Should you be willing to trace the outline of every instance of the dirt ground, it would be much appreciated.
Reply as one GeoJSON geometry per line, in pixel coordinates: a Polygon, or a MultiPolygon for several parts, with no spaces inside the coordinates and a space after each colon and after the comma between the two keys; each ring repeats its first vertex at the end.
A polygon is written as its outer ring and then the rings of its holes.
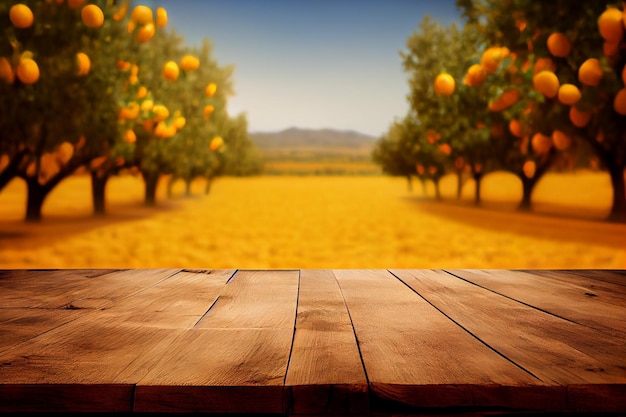
{"type": "Polygon", "coordinates": [[[447,176],[442,182],[443,203],[432,201],[433,187],[428,183],[424,194],[420,183],[415,182],[410,193],[404,179],[378,176],[339,176],[220,178],[214,184],[210,195],[203,195],[204,182],[194,182],[192,197],[184,198],[182,184],[176,184],[174,198],[167,199],[161,186],[158,207],[150,208],[142,206],[143,185],[139,178],[128,176],[111,179],[108,189],[108,215],[98,219],[91,215],[89,179],[79,176],[69,178],[50,194],[44,206],[44,220],[38,224],[24,223],[25,185],[18,179],[0,193],[0,268],[120,268],[163,267],[263,269],[314,268],[588,268],[626,269],[626,225],[602,221],[610,207],[611,191],[608,176],[601,173],[581,172],[574,174],[550,174],[539,183],[534,195],[535,213],[521,213],[514,210],[522,190],[515,178],[503,173],[492,174],[484,179],[482,208],[471,204],[473,184],[470,180],[464,185],[462,201],[455,200],[455,179],[447,176]]]}

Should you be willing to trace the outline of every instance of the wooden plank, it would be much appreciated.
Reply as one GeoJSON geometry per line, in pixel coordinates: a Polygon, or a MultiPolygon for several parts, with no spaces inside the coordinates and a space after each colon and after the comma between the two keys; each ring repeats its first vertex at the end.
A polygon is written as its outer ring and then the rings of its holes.
{"type": "Polygon", "coordinates": [[[144,290],[114,303],[106,312],[107,315],[113,315],[121,323],[142,326],[173,328],[190,328],[194,326],[213,304],[222,290],[226,287],[226,282],[234,275],[235,270],[200,270],[196,272],[180,271],[144,290]]]}
{"type": "Polygon", "coordinates": [[[474,407],[495,408],[518,408],[524,410],[547,410],[565,405],[565,393],[563,389],[547,387],[537,379],[498,354],[472,336],[425,301],[388,272],[379,270],[334,270],[335,274],[344,295],[353,323],[370,385],[372,410],[407,406],[416,409],[442,409],[448,407],[467,409],[474,407]],[[501,392],[514,390],[516,395],[504,396],[501,392]]]}
{"type": "Polygon", "coordinates": [[[120,326],[112,319],[104,320],[96,311],[85,314],[73,321],[16,346],[0,355],[0,398],[15,398],[5,404],[7,412],[16,409],[45,412],[51,409],[62,411],[94,411],[111,412],[130,409],[129,394],[137,381],[123,378],[123,371],[139,357],[153,355],[162,350],[174,340],[178,333],[172,330],[149,327],[120,326]],[[39,400],[24,403],[31,395],[39,400]]]}
{"type": "Polygon", "coordinates": [[[78,310],[56,309],[38,309],[16,308],[0,308],[0,354],[9,349],[19,344],[56,328],[77,318],[81,314],[78,310]]]}
{"type": "Polygon", "coordinates": [[[535,270],[521,270],[519,271],[545,277],[558,282],[567,287],[576,287],[576,289],[583,292],[587,297],[600,297],[603,302],[616,305],[621,307],[626,304],[626,286],[602,280],[587,276],[584,273],[571,271],[535,270]]]}
{"type": "MultiPolygon", "coordinates": [[[[553,272],[561,272],[569,274],[576,274],[588,278],[605,282],[623,286],[626,286],[626,270],[601,270],[581,269],[576,270],[553,270],[553,272]]],[[[535,271],[543,271],[541,270],[532,270],[535,271]]]]}
{"type": "Polygon", "coordinates": [[[368,412],[367,382],[350,318],[337,282],[332,271],[326,270],[302,270],[301,273],[295,334],[286,381],[291,401],[291,414],[364,414],[368,412]]]}
{"type": "Polygon", "coordinates": [[[575,280],[570,283],[565,280],[557,280],[529,272],[505,270],[446,270],[450,273],[482,287],[553,314],[604,332],[617,337],[623,337],[626,333],[626,305],[615,305],[615,299],[605,292],[599,292],[600,296],[587,296],[588,289],[577,285],[575,280]],[[605,302],[605,298],[613,302],[605,302]]]}
{"type": "MultiPolygon", "coordinates": [[[[492,348],[549,384],[566,386],[575,385],[588,385],[597,388],[597,400],[604,399],[603,384],[626,384],[626,374],[624,370],[626,351],[623,338],[611,337],[598,331],[558,318],[476,286],[442,271],[432,270],[392,270],[391,272],[412,288],[431,304],[492,348]]],[[[616,401],[605,401],[589,411],[620,412],[616,401]]],[[[568,401],[573,401],[570,394],[568,401]]]]}
{"type": "Polygon", "coordinates": [[[299,280],[299,271],[238,271],[222,292],[215,304],[194,329],[186,330],[171,346],[152,357],[145,355],[127,371],[148,373],[139,380],[136,390],[134,409],[139,412],[183,412],[187,411],[220,413],[233,412],[280,413],[285,411],[283,388],[293,338],[299,280]],[[224,387],[238,387],[231,390],[224,387]]]}

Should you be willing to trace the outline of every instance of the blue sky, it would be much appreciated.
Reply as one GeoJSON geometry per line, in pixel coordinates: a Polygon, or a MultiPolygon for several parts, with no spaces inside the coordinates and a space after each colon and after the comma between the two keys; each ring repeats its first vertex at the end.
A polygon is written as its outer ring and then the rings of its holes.
{"type": "Polygon", "coordinates": [[[202,39],[209,38],[214,44],[214,55],[220,65],[235,64],[234,83],[236,95],[229,100],[230,114],[247,113],[250,131],[277,131],[291,127],[353,130],[377,136],[385,132],[395,118],[404,116],[409,108],[405,97],[408,92],[407,75],[402,69],[399,51],[405,49],[407,39],[426,15],[445,24],[461,21],[453,0],[155,0],[144,3],[168,9],[170,26],[183,36],[187,44],[199,44],[202,39]]]}

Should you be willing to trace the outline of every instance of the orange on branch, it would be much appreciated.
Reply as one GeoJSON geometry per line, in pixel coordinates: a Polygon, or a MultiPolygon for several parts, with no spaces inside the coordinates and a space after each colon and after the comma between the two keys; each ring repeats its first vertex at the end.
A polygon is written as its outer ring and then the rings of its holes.
{"type": "Polygon", "coordinates": [[[603,44],[603,54],[608,57],[610,57],[615,56],[618,52],[620,43],[618,42],[613,42],[605,41],[603,44]]]}
{"type": "Polygon", "coordinates": [[[487,74],[483,68],[480,64],[475,64],[470,66],[464,79],[465,83],[470,86],[474,87],[480,85],[485,81],[487,74]]]}
{"type": "Polygon", "coordinates": [[[220,148],[223,144],[224,142],[222,137],[218,136],[217,136],[213,138],[210,143],[210,147],[211,151],[215,151],[220,148]]]}
{"type": "Polygon", "coordinates": [[[555,147],[557,150],[562,151],[567,149],[571,146],[571,142],[572,142],[571,138],[563,132],[559,130],[555,130],[552,135],[552,139],[555,147]]]}
{"type": "Polygon", "coordinates": [[[530,179],[534,177],[536,169],[536,165],[534,161],[530,160],[526,161],[523,165],[522,170],[525,176],[530,179]]]}
{"type": "Polygon", "coordinates": [[[489,75],[496,72],[499,65],[510,53],[509,49],[505,47],[496,47],[487,48],[482,55],[480,64],[489,75]]]}
{"type": "Polygon", "coordinates": [[[168,118],[170,114],[169,110],[164,105],[158,104],[153,106],[152,110],[155,114],[155,120],[158,121],[162,121],[168,118]]]}
{"type": "Polygon", "coordinates": [[[126,143],[135,143],[137,138],[136,137],[135,131],[131,129],[127,129],[125,133],[123,139],[126,143]]]}
{"type": "Polygon", "coordinates": [[[442,144],[438,146],[438,150],[442,153],[446,155],[450,155],[452,151],[452,149],[450,145],[448,144],[442,144]]]}
{"type": "Polygon", "coordinates": [[[211,97],[215,94],[217,90],[217,86],[216,83],[212,82],[208,84],[205,90],[205,93],[207,97],[211,97]]]}
{"type": "Polygon", "coordinates": [[[574,126],[581,128],[586,126],[589,122],[591,118],[591,113],[587,112],[583,112],[574,107],[573,105],[570,109],[569,116],[570,120],[574,126]]]}
{"type": "Polygon", "coordinates": [[[536,90],[548,98],[554,98],[557,94],[560,88],[558,77],[553,72],[544,70],[534,75],[532,80],[534,89],[536,90]]]}
{"type": "Polygon", "coordinates": [[[138,5],[134,7],[134,8],[131,14],[131,20],[139,25],[145,25],[149,23],[153,23],[153,13],[151,8],[147,6],[143,5],[138,5]]]}
{"type": "Polygon", "coordinates": [[[454,92],[455,88],[455,80],[450,74],[446,73],[440,73],[436,78],[434,82],[434,89],[436,94],[444,96],[449,96],[454,92]]]}
{"type": "Polygon", "coordinates": [[[11,84],[13,83],[15,78],[15,74],[10,62],[6,57],[0,57],[0,79],[4,80],[6,83],[11,84]]]}
{"type": "Polygon", "coordinates": [[[81,18],[84,24],[89,27],[97,28],[103,25],[104,21],[104,14],[102,10],[98,6],[93,4],[89,4],[81,9],[81,18]]]}
{"type": "Polygon", "coordinates": [[[185,55],[181,60],[179,64],[180,68],[186,71],[190,71],[198,69],[200,64],[199,59],[194,56],[190,55],[185,55]]]}
{"type": "Polygon", "coordinates": [[[205,105],[203,109],[203,114],[205,119],[208,119],[214,110],[214,106],[212,105],[205,105]]]}
{"type": "Polygon", "coordinates": [[[167,79],[171,81],[175,81],[178,78],[179,74],[179,68],[176,62],[172,61],[169,61],[164,65],[163,70],[163,76],[167,79]]]}
{"type": "Polygon", "coordinates": [[[622,89],[618,91],[614,98],[613,107],[616,112],[621,115],[626,115],[626,88],[622,88],[622,89]]]}
{"type": "Polygon", "coordinates": [[[580,82],[588,86],[594,87],[599,84],[603,77],[603,73],[600,64],[599,60],[595,58],[589,58],[579,67],[578,76],[580,82]]]}
{"type": "Polygon", "coordinates": [[[140,86],[136,94],[136,98],[138,99],[142,99],[146,97],[148,93],[148,91],[146,87],[144,86],[140,86]]]}
{"type": "Polygon", "coordinates": [[[77,75],[79,76],[83,76],[88,74],[90,70],[91,64],[91,62],[89,56],[82,52],[78,52],[76,56],[77,58],[78,68],[77,75]]]}
{"type": "Polygon", "coordinates": [[[16,73],[17,76],[20,81],[25,84],[33,84],[39,80],[40,74],[39,68],[37,64],[33,59],[27,58],[22,58],[17,68],[16,73]]]}
{"type": "Polygon", "coordinates": [[[149,41],[154,36],[155,32],[155,28],[153,23],[147,23],[139,28],[136,33],[135,40],[139,43],[143,43],[149,41]]]}
{"type": "Polygon", "coordinates": [[[564,58],[568,56],[571,50],[571,44],[565,35],[559,32],[555,32],[550,35],[547,40],[547,45],[548,49],[553,56],[560,57],[564,58]]]}
{"type": "Polygon", "coordinates": [[[493,112],[498,112],[506,109],[510,107],[516,103],[519,99],[520,95],[519,91],[515,89],[511,89],[506,91],[499,97],[495,100],[489,103],[488,109],[493,112]]]}
{"type": "Polygon", "coordinates": [[[186,124],[186,120],[185,117],[179,116],[174,119],[173,126],[178,130],[182,129],[186,124]]]}
{"type": "Polygon", "coordinates": [[[542,71],[547,71],[554,72],[556,69],[556,65],[552,59],[548,57],[544,57],[542,58],[538,58],[533,67],[533,74],[536,74],[542,71]]]}
{"type": "Polygon", "coordinates": [[[519,121],[519,120],[514,119],[509,122],[509,129],[512,134],[517,137],[520,138],[522,137],[522,125],[519,121]]]}
{"type": "Polygon", "coordinates": [[[152,100],[147,99],[142,102],[140,107],[142,111],[149,111],[153,109],[154,104],[152,100]]]}
{"type": "Polygon", "coordinates": [[[28,28],[33,24],[34,20],[34,16],[32,11],[27,5],[23,4],[15,4],[10,8],[9,13],[9,17],[12,24],[17,28],[23,29],[28,28]]]}
{"type": "Polygon", "coordinates": [[[540,133],[536,133],[532,138],[531,142],[531,146],[534,152],[538,154],[545,154],[549,151],[552,146],[552,141],[551,137],[544,135],[540,133]]]}
{"type": "Polygon", "coordinates": [[[166,27],[168,23],[168,17],[166,9],[162,7],[158,7],[156,11],[156,20],[155,22],[157,27],[166,27]]]}
{"type": "Polygon", "coordinates": [[[560,103],[571,106],[576,104],[581,98],[581,93],[577,86],[570,84],[564,84],[559,87],[558,93],[558,99],[560,103]]]}
{"type": "Polygon", "coordinates": [[[622,21],[623,17],[623,13],[618,9],[613,7],[605,10],[598,19],[598,25],[601,36],[606,40],[612,42],[617,42],[621,40],[623,36],[624,25],[622,21]]]}

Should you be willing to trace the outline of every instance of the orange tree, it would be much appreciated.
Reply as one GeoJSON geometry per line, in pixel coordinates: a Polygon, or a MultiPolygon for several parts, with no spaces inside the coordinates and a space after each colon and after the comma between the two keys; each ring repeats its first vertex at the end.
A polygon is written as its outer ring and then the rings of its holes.
{"type": "MultiPolygon", "coordinates": [[[[395,120],[384,135],[377,141],[372,152],[373,161],[381,166],[383,173],[393,176],[400,176],[406,178],[409,191],[412,191],[412,177],[416,175],[416,155],[419,151],[419,147],[417,143],[419,137],[422,133],[419,127],[415,122],[414,118],[410,114],[399,120],[395,120]]],[[[423,185],[425,188],[425,176],[420,176],[423,185]]]]}
{"type": "Polygon", "coordinates": [[[102,30],[112,30],[106,17],[116,9],[112,1],[87,1],[73,0],[66,3],[53,1],[33,0],[21,2],[3,2],[0,6],[0,19],[8,23],[0,35],[0,122],[2,134],[0,145],[4,168],[0,177],[0,188],[17,175],[26,181],[28,190],[26,220],[35,222],[41,218],[41,208],[48,193],[62,180],[102,151],[101,137],[115,135],[115,125],[107,117],[115,106],[113,94],[107,94],[108,82],[92,72],[92,46],[101,41],[100,36],[102,30]]]}
{"type": "MultiPolygon", "coordinates": [[[[469,19],[479,25],[492,44],[505,45],[516,53],[521,62],[547,63],[544,70],[532,75],[532,86],[542,94],[530,107],[527,124],[533,133],[539,133],[536,142],[550,148],[567,147],[571,142],[582,141],[591,147],[610,175],[613,191],[613,199],[609,220],[626,221],[626,194],[624,180],[624,171],[626,167],[626,98],[624,67],[626,60],[626,50],[624,40],[624,13],[619,2],[605,1],[583,2],[575,7],[567,0],[544,2],[536,0],[519,0],[503,2],[492,0],[459,0],[458,4],[469,19]]],[[[526,163],[528,173],[532,173],[534,166],[526,163]]]]}

